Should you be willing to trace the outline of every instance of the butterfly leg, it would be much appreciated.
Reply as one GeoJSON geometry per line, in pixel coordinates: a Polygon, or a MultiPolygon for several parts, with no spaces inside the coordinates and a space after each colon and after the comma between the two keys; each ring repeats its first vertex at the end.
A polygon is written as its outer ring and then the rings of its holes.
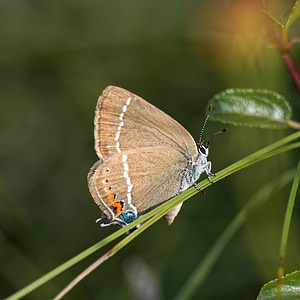
{"type": "Polygon", "coordinates": [[[211,163],[212,162],[208,161],[205,167],[205,171],[208,177],[208,180],[212,183],[214,182],[211,180],[211,176],[215,176],[215,174],[211,172],[211,163]]]}
{"type": "MultiPolygon", "coordinates": [[[[102,227],[106,227],[112,224],[113,223],[101,223],[100,226],[102,227]]],[[[100,220],[101,222],[103,218],[101,217],[100,219],[99,217],[96,221],[97,224],[100,220]]]]}
{"type": "MultiPolygon", "coordinates": [[[[111,225],[112,224],[113,224],[123,227],[127,225],[127,223],[123,222],[124,221],[119,219],[116,219],[109,221],[106,223],[101,223],[100,226],[103,227],[107,227],[111,225]]],[[[96,221],[97,224],[98,222],[104,220],[102,219],[106,219],[105,215],[104,217],[98,218],[96,221]]]]}
{"type": "Polygon", "coordinates": [[[206,193],[206,192],[198,187],[196,183],[194,183],[194,185],[195,189],[196,189],[204,194],[206,193]]]}

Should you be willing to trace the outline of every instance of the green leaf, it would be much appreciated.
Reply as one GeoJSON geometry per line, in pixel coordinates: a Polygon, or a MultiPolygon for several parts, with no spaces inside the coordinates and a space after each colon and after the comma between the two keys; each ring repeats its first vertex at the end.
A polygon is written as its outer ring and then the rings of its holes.
{"type": "MultiPolygon", "coordinates": [[[[300,299],[300,271],[297,271],[292,273],[285,276],[284,275],[284,279],[281,292],[281,299],[284,300],[296,299],[300,299]]],[[[263,286],[258,296],[257,300],[276,300],[278,299],[277,292],[277,283],[278,279],[271,281],[263,286]]]]}
{"type": "Polygon", "coordinates": [[[300,14],[300,0],[297,0],[294,5],[292,9],[292,11],[285,25],[285,28],[288,28],[289,27],[296,21],[300,14]]]}
{"type": "Polygon", "coordinates": [[[291,117],[291,107],[284,97],[273,91],[261,89],[229,89],[216,94],[208,103],[208,105],[212,104],[213,108],[211,114],[211,120],[218,121],[235,125],[242,126],[256,127],[273,129],[277,128],[278,129],[287,127],[291,117]]]}
{"type": "Polygon", "coordinates": [[[278,28],[283,28],[284,26],[284,24],[280,21],[267,10],[266,9],[262,9],[262,11],[266,16],[267,17],[266,22],[270,23],[271,26],[278,28]]]}

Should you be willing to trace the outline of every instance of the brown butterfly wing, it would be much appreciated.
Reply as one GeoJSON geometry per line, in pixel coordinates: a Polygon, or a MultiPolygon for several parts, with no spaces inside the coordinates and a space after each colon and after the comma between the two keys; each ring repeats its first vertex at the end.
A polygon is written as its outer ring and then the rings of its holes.
{"type": "MultiPolygon", "coordinates": [[[[178,151],[170,147],[162,146],[146,147],[137,150],[132,150],[116,154],[103,161],[101,160],[94,165],[91,170],[88,177],[90,191],[95,201],[111,222],[116,218],[124,211],[132,209],[132,205],[137,208],[137,214],[141,215],[176,195],[180,187],[182,175],[181,170],[185,169],[186,165],[186,160],[178,151]],[[130,198],[131,204],[128,201],[128,193],[130,189],[130,198]],[[128,167],[124,167],[125,156],[128,167]],[[127,176],[123,176],[126,168],[127,176]]],[[[171,224],[173,220],[167,223],[171,224]]]]}
{"type": "Polygon", "coordinates": [[[185,155],[195,155],[197,151],[195,143],[188,131],[172,118],[140,97],[125,90],[118,87],[110,86],[105,89],[103,93],[99,98],[97,105],[95,119],[95,148],[98,156],[106,158],[122,151],[126,151],[143,147],[164,146],[168,146],[173,148],[185,155]]]}
{"type": "MultiPolygon", "coordinates": [[[[111,222],[127,209],[136,209],[138,216],[176,195],[180,188],[182,173],[191,157],[197,154],[196,144],[191,136],[179,123],[163,112],[140,97],[118,87],[108,86],[98,100],[95,118],[95,148],[100,160],[91,168],[88,178],[90,191],[95,201],[111,222]],[[127,158],[124,165],[124,154],[127,158]]],[[[165,216],[168,223],[171,224],[179,210],[180,206],[165,216]]]]}

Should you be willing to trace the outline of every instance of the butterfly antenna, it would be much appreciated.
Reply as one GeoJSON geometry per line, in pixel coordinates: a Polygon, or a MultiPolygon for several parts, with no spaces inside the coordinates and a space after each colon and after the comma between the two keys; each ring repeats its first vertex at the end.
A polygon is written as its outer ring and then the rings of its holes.
{"type": "Polygon", "coordinates": [[[221,133],[228,131],[228,128],[224,128],[223,130],[218,131],[211,135],[205,138],[201,143],[202,146],[204,142],[208,140],[212,137],[221,133]]]}
{"type": "Polygon", "coordinates": [[[202,144],[201,141],[204,130],[209,117],[212,110],[212,104],[210,104],[206,117],[204,122],[200,133],[199,144],[202,144]]]}

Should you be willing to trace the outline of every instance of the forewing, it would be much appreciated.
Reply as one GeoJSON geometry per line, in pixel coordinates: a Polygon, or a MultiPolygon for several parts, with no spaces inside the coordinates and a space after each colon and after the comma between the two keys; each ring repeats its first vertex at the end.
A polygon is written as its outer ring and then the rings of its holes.
{"type": "Polygon", "coordinates": [[[140,97],[118,87],[110,86],[105,89],[103,93],[99,98],[97,105],[95,119],[95,147],[97,154],[100,158],[106,158],[116,154],[144,147],[167,146],[175,149],[184,154],[195,155],[197,151],[195,143],[188,131],[172,118],[140,97]]]}

